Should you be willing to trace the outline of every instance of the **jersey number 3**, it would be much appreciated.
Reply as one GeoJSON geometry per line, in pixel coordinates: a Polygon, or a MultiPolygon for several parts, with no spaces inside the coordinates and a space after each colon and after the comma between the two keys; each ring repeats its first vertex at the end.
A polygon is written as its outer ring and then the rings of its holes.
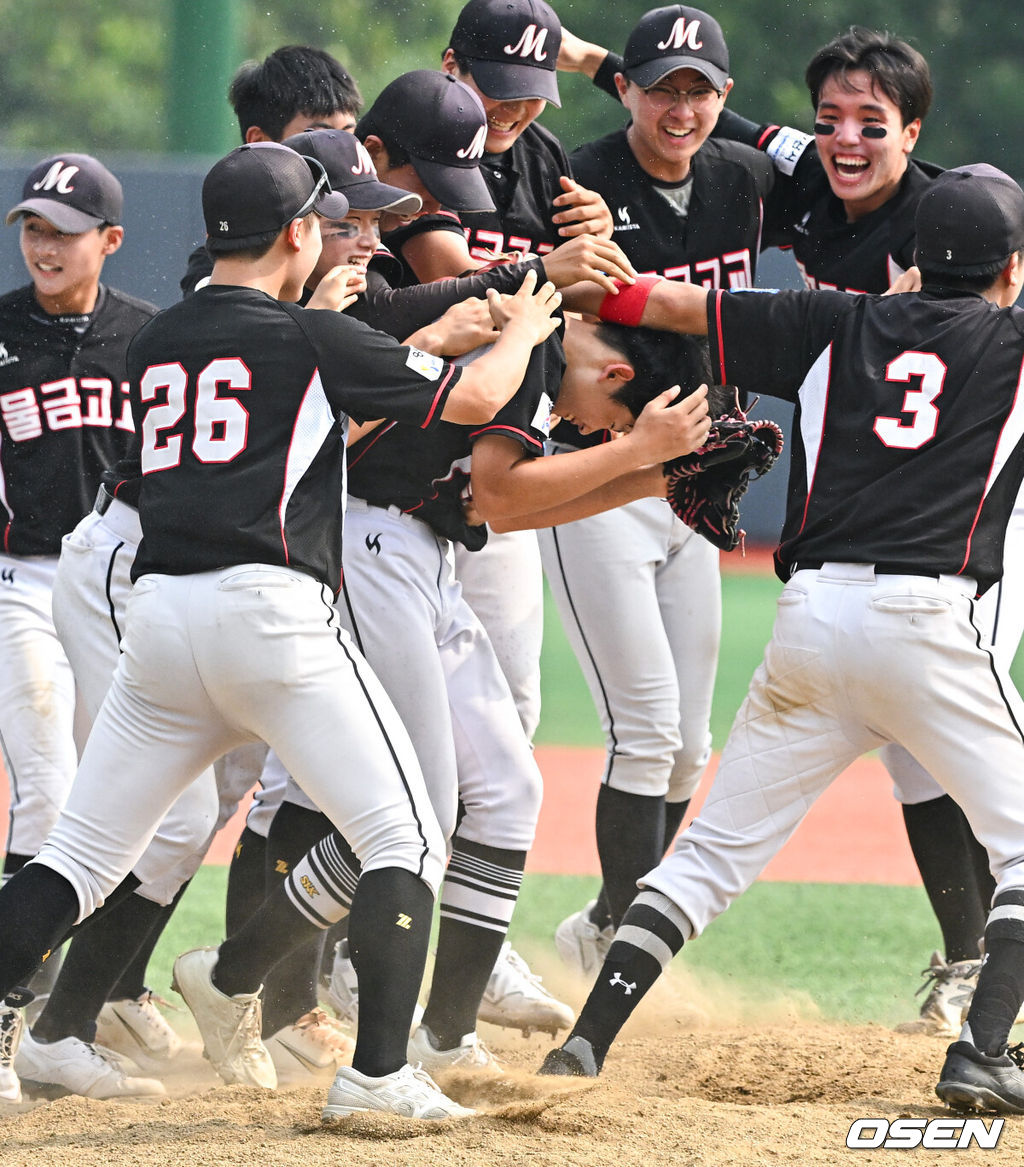
{"type": "Polygon", "coordinates": [[[939,413],[934,403],[941,393],[947,368],[944,362],[934,353],[907,351],[888,364],[886,371],[886,382],[909,383],[913,377],[919,379],[918,385],[905,391],[901,412],[913,420],[907,421],[900,417],[876,416],[873,428],[875,433],[886,447],[910,450],[920,448],[934,437],[937,429],[939,413]]]}
{"type": "MultiPolygon", "coordinates": [[[[197,377],[196,386],[191,449],[196,458],[203,463],[230,463],[247,445],[249,413],[237,397],[218,397],[218,387],[223,384],[232,391],[251,389],[251,372],[239,358],[218,358],[208,364],[197,377]]],[[[139,383],[142,403],[153,401],[164,391],[166,400],[147,409],[142,425],[142,473],[146,474],[175,467],[180,464],[183,437],[181,433],[165,433],[178,426],[187,411],[188,374],[179,363],[149,366],[139,383]]]]}

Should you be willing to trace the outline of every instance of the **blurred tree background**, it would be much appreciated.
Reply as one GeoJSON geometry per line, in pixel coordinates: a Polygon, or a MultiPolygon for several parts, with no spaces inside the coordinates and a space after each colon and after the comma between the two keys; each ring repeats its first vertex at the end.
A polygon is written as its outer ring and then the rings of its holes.
{"type": "MultiPolygon", "coordinates": [[[[1024,74],[1024,4],[1019,0],[732,0],[710,8],[726,30],[736,86],[729,101],[738,111],[759,120],[781,120],[809,130],[812,117],[801,73],[814,49],[853,23],[889,30],[912,41],[930,61],[936,88],[935,105],[918,145],[918,155],[946,165],[985,159],[1023,178],[1024,74]]],[[[183,83],[173,75],[172,20],[181,4],[157,0],[0,0],[0,149],[42,153],[50,149],[81,149],[103,154],[175,152],[168,111],[183,83]]],[[[311,43],[332,51],[355,75],[368,102],[400,71],[437,65],[462,0],[237,0],[237,28],[224,31],[237,45],[237,64],[287,43],[311,43]]],[[[617,106],[582,77],[567,76],[561,81],[564,109],[548,109],[543,120],[570,147],[608,131],[622,120],[617,106]]],[[[602,0],[564,0],[556,6],[565,25],[579,35],[620,50],[630,27],[647,7],[642,3],[610,5],[602,0]]],[[[187,0],[198,11],[205,0],[187,0]]]]}

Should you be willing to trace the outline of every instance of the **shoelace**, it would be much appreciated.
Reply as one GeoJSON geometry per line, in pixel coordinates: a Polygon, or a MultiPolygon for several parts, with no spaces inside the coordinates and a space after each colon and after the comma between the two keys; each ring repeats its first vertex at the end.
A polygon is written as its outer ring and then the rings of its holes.
{"type": "Polygon", "coordinates": [[[343,1033],[332,1028],[326,1013],[321,1010],[313,1010],[299,1018],[293,1028],[300,1030],[310,1036],[314,1042],[333,1055],[346,1054],[350,1051],[352,1043],[343,1033]]]}
{"type": "Polygon", "coordinates": [[[21,1029],[21,1016],[17,1011],[0,1008],[0,1064],[11,1064],[15,1053],[16,1039],[21,1029]]]}
{"type": "Polygon", "coordinates": [[[467,1047],[451,1064],[454,1066],[459,1065],[477,1065],[484,1066],[494,1064],[499,1062],[482,1040],[477,1039],[472,1045],[467,1047]]]}
{"type": "Polygon", "coordinates": [[[974,979],[980,971],[983,962],[956,962],[936,967],[929,967],[923,970],[921,974],[925,979],[915,994],[916,997],[926,990],[938,987],[955,979],[974,979]]]}
{"type": "Polygon", "coordinates": [[[99,1050],[93,1043],[82,1042],[83,1047],[89,1052],[91,1062],[97,1062],[117,1075],[123,1081],[127,1076],[125,1069],[114,1051],[99,1050]]]}
{"type": "Polygon", "coordinates": [[[1006,1053],[1017,1066],[1017,1067],[1024,1070],[1024,1042],[1007,1047],[1006,1053]]]}
{"type": "Polygon", "coordinates": [[[238,1023],[236,1034],[237,1045],[232,1042],[246,1060],[263,1060],[264,1054],[261,1037],[262,1021],[261,1002],[257,997],[245,1004],[238,1023]]]}
{"type": "Polygon", "coordinates": [[[509,948],[505,954],[505,961],[524,979],[536,985],[541,986],[542,977],[532,971],[526,962],[516,950],[509,948]]]}
{"type": "Polygon", "coordinates": [[[413,1086],[417,1083],[428,1088],[432,1093],[441,1094],[442,1092],[428,1072],[423,1068],[422,1063],[417,1062],[405,1065],[397,1072],[395,1085],[402,1085],[413,1086]]]}

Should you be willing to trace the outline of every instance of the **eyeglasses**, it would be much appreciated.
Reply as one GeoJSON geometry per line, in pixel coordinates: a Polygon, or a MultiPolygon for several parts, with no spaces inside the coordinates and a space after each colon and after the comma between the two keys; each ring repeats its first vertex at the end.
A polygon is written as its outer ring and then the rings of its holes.
{"type": "Polygon", "coordinates": [[[722,96],[722,92],[709,85],[696,85],[682,91],[668,85],[660,84],[642,90],[646,97],[657,110],[665,111],[675,106],[680,100],[694,112],[702,112],[711,108],[717,99],[722,96]]]}
{"type": "Polygon", "coordinates": [[[331,193],[331,188],[327,173],[321,162],[314,157],[303,155],[304,160],[318,175],[313,190],[301,207],[290,217],[289,221],[305,217],[314,207],[321,195],[331,193]]]}

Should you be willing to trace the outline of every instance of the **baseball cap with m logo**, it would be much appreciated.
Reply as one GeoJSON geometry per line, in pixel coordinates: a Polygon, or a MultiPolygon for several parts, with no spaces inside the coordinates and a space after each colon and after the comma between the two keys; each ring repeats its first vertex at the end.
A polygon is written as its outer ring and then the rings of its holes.
{"type": "Polygon", "coordinates": [[[25,181],[21,201],[7,213],[5,221],[9,226],[21,216],[32,214],[44,218],[60,231],[69,234],[79,234],[105,224],[120,225],[123,211],[123,192],[119,180],[93,156],[83,154],[69,153],[48,157],[35,166],[25,181]]]}

